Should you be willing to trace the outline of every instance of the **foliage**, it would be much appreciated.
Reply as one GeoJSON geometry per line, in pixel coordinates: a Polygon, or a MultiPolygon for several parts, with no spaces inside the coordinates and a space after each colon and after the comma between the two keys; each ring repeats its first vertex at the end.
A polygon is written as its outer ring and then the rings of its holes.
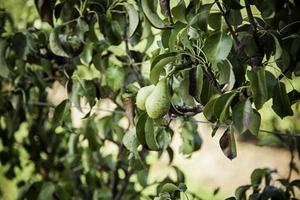
{"type": "MultiPolygon", "coordinates": [[[[35,6],[40,18],[23,22],[15,21],[9,9],[0,9],[0,130],[1,134],[0,163],[6,177],[17,182],[20,199],[125,199],[154,198],[159,199],[200,198],[186,191],[183,172],[177,167],[172,165],[173,150],[170,145],[174,132],[169,124],[174,120],[181,124],[180,133],[182,141],[180,152],[188,156],[200,149],[202,141],[197,130],[197,123],[193,116],[202,112],[207,120],[214,124],[213,136],[220,126],[227,128],[220,140],[220,148],[229,159],[234,159],[237,155],[234,130],[241,134],[249,133],[258,136],[261,120],[259,111],[267,101],[272,100],[272,109],[281,118],[294,115],[293,105],[297,105],[300,98],[299,91],[285,89],[300,73],[300,21],[300,1],[274,0],[228,0],[203,2],[195,0],[178,1],[158,0],[34,0],[35,6]],[[170,159],[170,164],[177,173],[176,179],[166,176],[161,183],[147,181],[150,163],[147,159],[152,151],[157,151],[159,158],[165,151],[170,159]],[[65,100],[56,105],[49,102],[48,89],[58,82],[64,86],[68,94],[65,100]],[[145,111],[135,107],[135,98],[139,89],[150,85],[155,86],[155,95],[149,95],[145,111]],[[88,107],[80,127],[75,127],[71,115],[75,108],[82,111],[88,107]],[[97,111],[99,103],[110,100],[113,111],[106,115],[97,111]],[[145,190],[153,185],[157,186],[157,194],[149,194],[145,190]],[[25,170],[30,170],[30,176],[20,175],[25,170]],[[109,148],[115,148],[115,153],[106,153],[109,148]],[[19,29],[19,23],[25,23],[24,29],[19,29]],[[163,80],[164,87],[160,86],[163,80]]],[[[300,183],[288,179],[280,181],[287,190],[283,192],[266,183],[263,191],[271,191],[272,195],[279,193],[287,199],[294,195],[292,188],[300,183]]],[[[244,194],[251,186],[243,186],[237,190],[243,196],[236,199],[245,199],[244,194]]],[[[270,170],[263,169],[262,178],[270,175],[270,170]]],[[[260,188],[252,183],[255,194],[260,194],[260,188]]],[[[294,151],[295,144],[289,141],[288,145],[294,151]]],[[[285,142],[286,135],[278,137],[285,142]]],[[[252,195],[251,199],[262,198],[252,195]]],[[[261,199],[275,198],[269,196],[261,199]]]]}

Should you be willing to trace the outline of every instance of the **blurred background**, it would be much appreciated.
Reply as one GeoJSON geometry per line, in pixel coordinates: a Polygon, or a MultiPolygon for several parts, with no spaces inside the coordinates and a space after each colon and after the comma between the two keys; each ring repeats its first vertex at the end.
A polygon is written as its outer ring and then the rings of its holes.
{"type": "MultiPolygon", "coordinates": [[[[234,191],[238,186],[250,183],[250,175],[254,169],[267,167],[278,171],[277,178],[287,178],[289,171],[289,164],[291,155],[289,151],[274,134],[267,132],[269,131],[284,134],[295,134],[300,133],[300,103],[293,104],[294,116],[281,119],[270,109],[271,103],[267,102],[263,109],[259,110],[262,117],[261,131],[258,139],[248,135],[241,137],[237,136],[237,158],[231,161],[224,156],[219,146],[219,139],[221,136],[222,128],[218,131],[215,137],[211,137],[212,125],[206,122],[203,116],[199,115],[195,117],[199,124],[199,132],[203,140],[201,149],[188,158],[183,156],[177,151],[174,152],[174,164],[178,166],[186,174],[187,188],[205,199],[223,199],[234,194],[234,191]],[[218,194],[215,197],[213,193],[219,190],[218,194]]],[[[10,11],[15,22],[18,30],[23,30],[30,26],[40,28],[51,29],[48,25],[40,21],[34,5],[34,0],[0,0],[0,7],[10,11]]],[[[176,172],[168,166],[168,157],[163,155],[158,161],[154,152],[149,161],[155,163],[150,170],[150,179],[159,180],[167,173],[172,175],[176,172]]],[[[0,165],[0,187],[5,200],[16,199],[18,193],[16,184],[17,180],[9,180],[4,177],[5,167],[0,165]]],[[[57,82],[52,88],[49,88],[49,101],[55,105],[59,104],[67,95],[66,89],[57,82]]],[[[83,110],[83,113],[72,107],[72,114],[74,126],[80,127],[82,118],[89,109],[83,110]]],[[[100,108],[109,108],[113,105],[108,101],[102,101],[97,103],[97,108],[93,111],[103,115],[108,114],[100,108]]],[[[29,164],[24,171],[18,172],[19,179],[29,179],[33,171],[33,165],[29,164]]],[[[292,83],[286,80],[289,92],[293,87],[300,92],[300,78],[295,78],[292,83]]],[[[25,122],[17,133],[20,140],[28,134],[25,122]]],[[[175,137],[171,144],[176,150],[180,144],[179,135],[175,133],[175,137]]],[[[296,153],[296,165],[300,168],[300,163],[296,153]]],[[[24,151],[24,163],[28,159],[28,155],[24,151]]],[[[292,178],[300,178],[299,174],[293,173],[292,178]]],[[[108,151],[114,152],[113,144],[108,151]]],[[[172,125],[174,127],[178,126],[175,120],[172,125]]],[[[300,192],[296,191],[299,198],[300,192]]]]}

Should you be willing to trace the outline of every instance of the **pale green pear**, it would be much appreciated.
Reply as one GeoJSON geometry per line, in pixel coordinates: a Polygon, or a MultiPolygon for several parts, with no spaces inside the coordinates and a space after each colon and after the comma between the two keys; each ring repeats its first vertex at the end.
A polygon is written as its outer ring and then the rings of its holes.
{"type": "Polygon", "coordinates": [[[145,105],[146,100],[147,98],[151,93],[154,90],[155,86],[153,85],[149,85],[151,86],[146,86],[141,88],[138,92],[136,98],[136,104],[139,109],[144,111],[146,110],[145,105]]]}
{"type": "Polygon", "coordinates": [[[163,79],[159,81],[152,92],[148,97],[145,104],[146,110],[147,113],[149,117],[155,119],[163,117],[168,111],[170,107],[170,93],[169,88],[167,83],[167,79],[163,79]]]}

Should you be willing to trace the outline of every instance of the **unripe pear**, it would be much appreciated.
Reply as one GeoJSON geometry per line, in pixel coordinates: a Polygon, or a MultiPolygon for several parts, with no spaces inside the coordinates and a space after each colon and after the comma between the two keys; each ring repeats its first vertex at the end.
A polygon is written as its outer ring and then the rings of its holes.
{"type": "Polygon", "coordinates": [[[151,93],[154,90],[155,86],[153,85],[149,85],[151,86],[146,86],[141,88],[138,92],[136,98],[136,103],[137,107],[141,110],[146,110],[145,105],[146,100],[147,98],[151,93]]]}
{"type": "Polygon", "coordinates": [[[147,113],[149,117],[155,119],[163,117],[168,111],[170,107],[170,97],[169,90],[167,82],[167,79],[163,79],[159,81],[152,92],[148,97],[145,104],[146,110],[147,113]]]}

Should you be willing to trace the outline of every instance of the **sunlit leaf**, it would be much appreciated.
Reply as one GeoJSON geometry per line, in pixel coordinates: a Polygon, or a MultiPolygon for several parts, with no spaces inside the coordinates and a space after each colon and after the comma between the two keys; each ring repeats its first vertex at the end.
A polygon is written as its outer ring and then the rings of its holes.
{"type": "Polygon", "coordinates": [[[139,17],[138,13],[134,7],[132,7],[134,6],[128,3],[124,3],[124,5],[127,11],[129,18],[128,36],[129,37],[131,37],[135,32],[138,26],[139,22],[139,17]]]}
{"type": "Polygon", "coordinates": [[[218,62],[226,59],[232,47],[233,42],[232,41],[231,37],[226,34],[227,33],[221,32],[216,32],[208,37],[205,42],[204,45],[203,49],[206,55],[207,59],[213,63],[217,63],[218,62]]]}

